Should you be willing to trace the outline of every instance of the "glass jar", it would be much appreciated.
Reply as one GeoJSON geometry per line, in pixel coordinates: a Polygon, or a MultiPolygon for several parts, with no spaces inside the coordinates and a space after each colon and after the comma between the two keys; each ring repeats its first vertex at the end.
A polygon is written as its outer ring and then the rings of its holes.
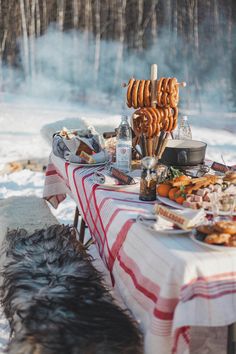
{"type": "Polygon", "coordinates": [[[143,201],[152,201],[156,200],[156,192],[157,180],[157,176],[155,168],[156,162],[155,158],[151,157],[145,157],[142,161],[142,170],[140,184],[140,190],[139,199],[143,201]]]}

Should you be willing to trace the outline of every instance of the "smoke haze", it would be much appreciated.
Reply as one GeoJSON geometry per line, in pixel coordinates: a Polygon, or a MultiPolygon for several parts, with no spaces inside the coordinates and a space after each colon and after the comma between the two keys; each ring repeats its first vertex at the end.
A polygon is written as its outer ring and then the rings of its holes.
{"type": "Polygon", "coordinates": [[[176,76],[179,82],[186,81],[188,86],[180,92],[181,101],[180,108],[190,110],[205,110],[215,112],[220,110],[224,112],[233,110],[233,102],[230,92],[233,66],[231,57],[226,53],[224,57],[219,57],[214,40],[205,48],[204,56],[198,58],[191,54],[191,50],[186,54],[186,42],[177,41],[169,32],[163,31],[156,44],[150,48],[140,51],[129,50],[119,42],[99,40],[99,44],[94,37],[87,32],[81,32],[77,30],[62,32],[51,26],[45,34],[31,42],[30,38],[27,49],[23,40],[19,40],[19,50],[17,67],[4,67],[2,75],[2,91],[13,92],[31,97],[53,101],[78,102],[94,106],[101,106],[105,109],[111,109],[120,110],[125,100],[125,89],[121,88],[121,84],[128,81],[131,76],[141,79],[148,78],[150,74],[150,66],[153,62],[158,64],[158,77],[165,76],[169,77],[176,76]]]}

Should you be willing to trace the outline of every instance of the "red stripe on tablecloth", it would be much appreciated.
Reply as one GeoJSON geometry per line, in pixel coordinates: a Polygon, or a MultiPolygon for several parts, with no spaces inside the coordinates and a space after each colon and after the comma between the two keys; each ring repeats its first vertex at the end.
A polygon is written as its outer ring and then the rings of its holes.
{"type": "Polygon", "coordinates": [[[125,194],[139,195],[139,193],[137,192],[133,192],[125,190],[123,190],[119,188],[120,189],[111,188],[105,187],[107,188],[102,188],[102,185],[98,185],[98,188],[99,190],[108,191],[119,193],[121,192],[125,194]]]}
{"type": "Polygon", "coordinates": [[[81,167],[77,167],[73,169],[72,175],[74,184],[76,191],[77,196],[80,204],[80,207],[82,210],[84,220],[87,224],[87,220],[85,215],[82,201],[80,197],[77,184],[75,178],[75,174],[80,168],[81,170],[81,167]]]}
{"type": "Polygon", "coordinates": [[[157,300],[157,298],[156,294],[153,293],[143,286],[139,284],[136,278],[136,276],[132,270],[132,269],[127,266],[121,259],[120,255],[118,253],[117,257],[118,261],[119,261],[120,265],[127,274],[129,274],[134,284],[136,289],[137,289],[143,294],[154,302],[158,301],[157,300]]]}
{"type": "MultiPolygon", "coordinates": [[[[132,212],[140,212],[140,209],[136,209],[132,208],[133,209],[123,208],[117,208],[113,213],[111,216],[110,220],[109,221],[106,226],[105,231],[106,232],[107,232],[111,224],[115,218],[119,213],[123,211],[132,212]]],[[[125,223],[122,227],[122,229],[121,228],[120,233],[122,233],[122,230],[125,226],[125,223]]]]}
{"type": "MultiPolygon", "coordinates": [[[[93,231],[95,234],[95,229],[99,230],[99,235],[98,233],[99,240],[100,240],[98,244],[99,248],[99,253],[102,258],[103,243],[106,241],[104,241],[105,237],[102,237],[101,234],[100,229],[102,229],[102,226],[100,221],[100,226],[97,221],[99,214],[96,212],[95,216],[94,214],[93,222],[94,226],[93,227],[93,231]]],[[[94,202],[95,202],[94,197],[94,190],[96,190],[96,186],[97,186],[96,184],[92,186],[92,188],[91,192],[89,196],[89,200],[87,202],[87,211],[88,209],[88,205],[93,202],[93,207],[96,209],[96,206],[94,202]],[[93,198],[93,201],[92,200],[93,198]]],[[[106,264],[106,261],[105,262],[106,264]]]]}
{"type": "MultiPolygon", "coordinates": [[[[108,269],[110,269],[108,263],[109,260],[112,256],[111,251],[108,244],[107,235],[106,231],[104,228],[104,227],[100,213],[101,209],[98,207],[96,198],[95,193],[97,189],[97,184],[95,187],[94,185],[93,194],[94,204],[96,211],[96,213],[100,222],[101,227],[104,235],[104,241],[102,244],[101,256],[105,263],[108,269]],[[105,243],[107,248],[108,254],[108,261],[105,257],[104,252],[105,243]]],[[[114,278],[111,272],[110,273],[112,282],[112,283],[114,287],[114,278]]],[[[97,220],[97,218],[95,218],[95,223],[97,220]]]]}
{"type": "Polygon", "coordinates": [[[199,284],[197,283],[193,284],[182,292],[181,299],[181,301],[185,302],[199,294],[203,296],[205,295],[213,297],[213,296],[217,296],[218,293],[223,291],[227,291],[231,290],[236,292],[236,280],[231,281],[224,280],[220,281],[211,283],[199,284]]]}
{"type": "Polygon", "coordinates": [[[202,281],[207,282],[208,280],[219,279],[223,279],[225,277],[231,277],[231,278],[235,277],[236,280],[236,272],[226,272],[224,273],[216,274],[211,276],[205,277],[200,277],[194,278],[186,284],[181,287],[181,291],[195,283],[198,282],[202,281]]]}
{"type": "Polygon", "coordinates": [[[200,293],[195,293],[186,300],[184,301],[188,301],[198,297],[199,298],[211,299],[215,299],[222,296],[231,294],[235,294],[236,293],[236,289],[232,290],[219,291],[219,292],[213,295],[200,293]]]}
{"type": "MultiPolygon", "coordinates": [[[[76,182],[75,173],[79,168],[78,167],[74,169],[73,174],[73,179],[76,190],[76,192],[82,211],[85,221],[91,231],[92,227],[93,226],[96,231],[97,235],[101,241],[106,237],[105,233],[103,238],[101,234],[99,231],[95,222],[94,221],[93,216],[91,210],[89,206],[88,199],[85,186],[85,179],[90,177],[94,172],[88,174],[82,177],[82,186],[84,194],[84,198],[85,197],[88,210],[88,211],[90,215],[91,222],[93,225],[91,225],[88,221],[87,215],[82,203],[82,201],[79,194],[78,187],[76,182]]],[[[100,252],[100,255],[104,260],[106,264],[106,261],[100,252]]],[[[110,249],[108,247],[108,253],[110,253],[110,249]]],[[[102,223],[101,226],[103,227],[102,223]]]]}
{"type": "MultiPolygon", "coordinates": [[[[108,260],[109,271],[110,270],[111,272],[116,258],[124,241],[125,241],[127,235],[131,227],[134,223],[135,221],[132,219],[130,219],[126,221],[117,235],[116,239],[112,247],[111,251],[111,255],[108,260]]],[[[117,210],[118,212],[121,210],[117,210]]],[[[107,226],[109,227],[109,223],[107,226]]],[[[114,212],[113,216],[115,214],[114,212]]]]}
{"type": "MultiPolygon", "coordinates": [[[[78,170],[82,168],[83,167],[76,167],[75,169],[74,167],[72,174],[74,185],[76,190],[76,194],[79,202],[79,206],[80,210],[82,210],[83,217],[85,222],[88,226],[91,231],[91,226],[88,222],[87,214],[86,213],[84,207],[84,203],[83,203],[81,198],[80,195],[76,181],[75,175],[78,170]]],[[[97,235],[101,240],[101,236],[97,229],[97,235]]],[[[85,198],[86,198],[85,188],[84,190],[85,198]]],[[[96,237],[94,237],[94,238],[97,244],[97,242],[96,237]]],[[[82,179],[82,181],[84,177],[86,177],[85,175],[82,179]]],[[[95,226],[94,224],[95,228],[96,228],[96,223],[95,226]]],[[[93,232],[90,233],[93,235],[93,232]]]]}
{"type": "Polygon", "coordinates": [[[131,200],[123,198],[109,197],[104,197],[99,206],[100,211],[104,205],[107,201],[114,200],[128,203],[143,204],[150,204],[150,202],[145,202],[137,200],[131,200]]]}
{"type": "Polygon", "coordinates": [[[71,163],[65,162],[65,170],[67,178],[69,179],[68,170],[68,168],[70,164],[71,163]]]}
{"type": "Polygon", "coordinates": [[[176,328],[175,334],[175,338],[174,345],[172,349],[172,354],[174,354],[176,353],[179,339],[180,336],[182,336],[184,340],[188,347],[190,340],[188,333],[190,328],[189,326],[185,326],[177,329],[176,328]]]}
{"type": "Polygon", "coordinates": [[[164,312],[157,309],[154,309],[154,313],[155,317],[156,317],[161,320],[173,320],[174,314],[173,312],[164,312]]]}
{"type": "Polygon", "coordinates": [[[53,170],[46,171],[45,176],[57,175],[58,173],[55,169],[53,170]]]}
{"type": "MultiPolygon", "coordinates": [[[[177,298],[163,298],[159,296],[160,292],[160,286],[156,283],[153,282],[153,281],[142,274],[136,262],[128,256],[125,252],[124,248],[122,248],[119,253],[119,258],[117,257],[119,264],[122,258],[122,264],[124,264],[127,268],[132,269],[133,272],[137,275],[136,279],[141,279],[142,284],[144,285],[146,289],[149,289],[149,292],[153,294],[151,295],[153,296],[149,297],[153,302],[157,304],[159,310],[164,311],[164,308],[172,309],[174,311],[175,308],[179,301],[179,299],[177,298]],[[158,303],[157,302],[158,299],[158,303]]],[[[166,312],[170,312],[169,310],[166,312]]]]}

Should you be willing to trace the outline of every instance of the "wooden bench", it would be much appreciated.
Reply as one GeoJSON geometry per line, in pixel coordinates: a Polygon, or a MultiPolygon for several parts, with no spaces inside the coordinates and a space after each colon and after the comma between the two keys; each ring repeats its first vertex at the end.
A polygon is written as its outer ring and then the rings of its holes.
{"type": "Polygon", "coordinates": [[[12,197],[0,200],[0,239],[1,244],[5,236],[8,229],[13,229],[24,228],[30,233],[34,232],[35,229],[47,228],[49,226],[54,224],[58,224],[56,217],[52,213],[46,201],[41,198],[34,196],[20,196],[18,197],[12,197]]]}

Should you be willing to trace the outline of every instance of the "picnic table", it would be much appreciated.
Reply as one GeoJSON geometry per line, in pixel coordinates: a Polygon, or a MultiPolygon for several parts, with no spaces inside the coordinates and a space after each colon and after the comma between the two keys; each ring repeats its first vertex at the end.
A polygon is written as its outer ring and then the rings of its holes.
{"type": "Polygon", "coordinates": [[[189,236],[182,234],[176,235],[153,231],[140,225],[136,221],[137,215],[149,215],[153,208],[153,202],[144,202],[139,200],[139,186],[134,186],[118,188],[108,188],[94,183],[93,176],[94,172],[103,170],[104,166],[85,167],[70,163],[51,153],[45,176],[45,183],[43,197],[51,203],[55,208],[69,195],[74,199],[81,215],[84,220],[95,243],[102,259],[110,273],[113,285],[117,288],[127,306],[139,322],[144,335],[145,353],[152,354],[189,353],[190,331],[190,326],[227,326],[236,322],[236,253],[232,251],[214,251],[192,241],[189,236]]]}

